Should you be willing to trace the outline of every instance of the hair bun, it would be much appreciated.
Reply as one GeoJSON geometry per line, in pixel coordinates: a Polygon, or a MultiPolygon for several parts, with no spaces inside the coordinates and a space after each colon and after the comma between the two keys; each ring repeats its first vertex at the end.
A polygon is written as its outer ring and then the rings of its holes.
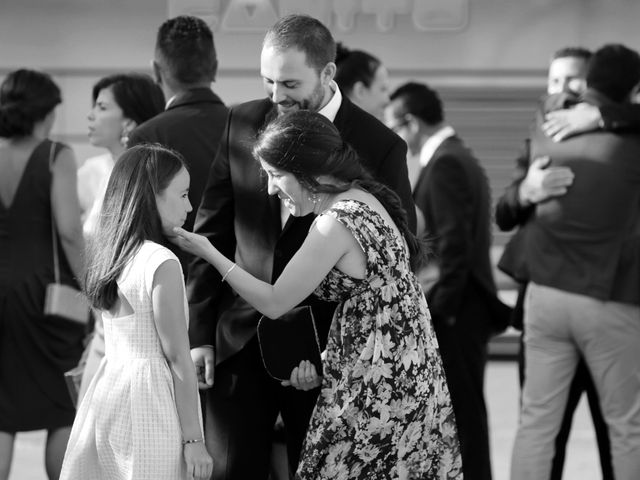
{"type": "Polygon", "coordinates": [[[23,106],[15,102],[11,102],[0,105],[0,137],[8,138],[24,136],[30,134],[33,128],[33,123],[32,116],[29,111],[25,111],[23,106]]]}

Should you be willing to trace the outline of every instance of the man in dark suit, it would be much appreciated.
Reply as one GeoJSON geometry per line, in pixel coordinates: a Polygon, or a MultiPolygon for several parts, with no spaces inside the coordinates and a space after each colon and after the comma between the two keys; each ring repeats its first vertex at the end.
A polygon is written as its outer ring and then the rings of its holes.
{"type": "MultiPolygon", "coordinates": [[[[128,147],[145,142],[161,144],[182,154],[188,166],[190,174],[189,199],[194,209],[187,217],[184,228],[192,230],[195,218],[195,210],[199,204],[211,164],[216,154],[225,125],[228,109],[211,89],[211,84],[215,79],[217,68],[217,58],[211,30],[203,20],[193,16],[178,16],[164,22],[158,30],[153,67],[156,78],[167,100],[165,111],[137,127],[129,137],[128,147]]],[[[179,257],[186,273],[189,256],[170,243],[168,245],[179,257]]]]}
{"type": "MultiPolygon", "coordinates": [[[[267,282],[274,282],[302,243],[313,220],[312,216],[286,218],[278,197],[268,197],[265,178],[252,154],[252,147],[258,131],[279,114],[297,109],[318,111],[334,122],[346,141],[353,146],[371,173],[398,193],[408,212],[411,226],[415,229],[415,213],[406,169],[406,144],[377,120],[343,97],[334,81],[336,44],[328,29],[314,18],[302,15],[290,15],[279,20],[265,35],[261,56],[261,74],[268,98],[245,103],[231,109],[219,152],[212,166],[204,195],[197,214],[195,231],[206,236],[218,249],[253,275],[267,282]]],[[[192,356],[198,370],[202,387],[209,388],[206,404],[206,444],[214,459],[214,479],[242,479],[263,480],[267,478],[274,422],[280,412],[284,423],[290,468],[295,470],[308,424],[319,390],[299,391],[282,385],[267,374],[261,359],[255,328],[261,315],[230,290],[213,267],[204,261],[194,260],[189,272],[190,332],[192,356]]],[[[333,304],[309,300],[325,341],[334,308],[333,304]]]]}
{"type": "MultiPolygon", "coordinates": [[[[517,229],[506,245],[498,264],[499,268],[512,277],[520,284],[512,322],[515,328],[522,330],[523,307],[528,277],[524,263],[524,238],[525,230],[521,229],[532,215],[536,205],[550,198],[564,195],[571,187],[574,175],[569,167],[550,165],[550,157],[530,159],[528,139],[524,151],[516,160],[516,169],[511,183],[497,202],[495,216],[498,227],[505,232],[517,229]]],[[[584,392],[587,398],[596,434],[603,480],[613,480],[613,472],[607,428],[600,408],[598,393],[584,361],[580,361],[572,382],[561,427],[555,439],[555,448],[549,480],[558,480],[562,478],[567,443],[569,438],[574,413],[584,392]]],[[[578,47],[566,47],[555,51],[549,65],[546,96],[542,101],[556,102],[560,93],[578,98],[585,91],[585,78],[588,62],[592,54],[589,50],[578,47]],[[557,95],[548,99],[548,95],[557,95]]],[[[525,361],[521,335],[521,344],[518,359],[521,388],[524,383],[524,367],[525,361]]],[[[606,116],[610,108],[603,106],[603,110],[606,116]]]]}
{"type": "Polygon", "coordinates": [[[483,390],[488,340],[493,332],[504,328],[509,309],[498,300],[489,255],[491,240],[489,183],[483,168],[451,127],[444,122],[442,102],[435,91],[423,84],[408,83],[395,90],[385,112],[386,124],[405,139],[412,154],[420,155],[421,170],[413,192],[415,204],[424,216],[425,236],[433,244],[434,258],[421,275],[440,348],[458,427],[465,480],[491,479],[488,425],[483,390]]]}
{"type": "MultiPolygon", "coordinates": [[[[640,139],[637,135],[596,132],[577,136],[556,144],[543,132],[544,112],[540,112],[532,137],[530,157],[549,156],[554,167],[568,167],[575,174],[571,186],[564,195],[551,197],[538,203],[524,227],[523,248],[525,265],[530,281],[525,300],[525,379],[520,422],[513,453],[512,476],[514,480],[549,477],[554,444],[548,441],[557,435],[565,408],[571,382],[580,357],[584,358],[596,386],[609,431],[615,479],[636,479],[640,468],[640,445],[637,440],[640,433],[640,357],[636,354],[640,339],[640,237],[637,230],[640,213],[640,139]]],[[[583,101],[598,106],[629,103],[640,82],[640,55],[622,45],[607,45],[596,52],[590,61],[586,75],[587,89],[583,101]]],[[[550,98],[561,106],[563,98],[550,98]]]]}

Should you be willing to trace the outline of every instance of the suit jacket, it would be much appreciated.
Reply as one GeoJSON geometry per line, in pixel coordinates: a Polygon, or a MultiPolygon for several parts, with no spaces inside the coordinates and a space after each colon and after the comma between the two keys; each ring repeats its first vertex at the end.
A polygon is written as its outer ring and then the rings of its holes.
{"type": "MultiPolygon", "coordinates": [[[[178,95],[166,110],[138,126],[131,134],[128,143],[129,147],[143,143],[158,143],[181,154],[186,162],[190,175],[189,199],[193,209],[187,216],[184,226],[185,230],[192,231],[197,209],[203,193],[210,166],[218,149],[228,111],[228,109],[216,94],[208,88],[195,88],[178,95]]],[[[173,251],[180,260],[185,276],[191,256],[172,243],[166,241],[165,245],[173,251]]]]}
{"type": "Polygon", "coordinates": [[[421,171],[413,192],[415,202],[424,214],[428,241],[432,242],[439,274],[436,282],[427,294],[430,310],[435,318],[445,319],[456,316],[468,289],[475,288],[482,292],[487,306],[495,318],[480,319],[491,324],[495,321],[496,329],[502,329],[506,326],[508,311],[497,298],[489,254],[491,242],[490,213],[490,192],[488,180],[484,170],[471,152],[457,136],[447,139],[440,145],[427,165],[421,171]]]}
{"type": "Polygon", "coordinates": [[[211,164],[216,155],[225,125],[228,109],[217,95],[208,88],[195,88],[177,96],[166,110],[138,126],[130,135],[128,147],[143,143],[158,143],[178,152],[184,157],[190,173],[190,182],[189,199],[194,209],[187,217],[184,228],[190,231],[193,227],[197,209],[205,186],[211,164]]]}
{"type": "MultiPolygon", "coordinates": [[[[272,103],[267,99],[244,103],[231,109],[219,152],[214,162],[197,216],[195,231],[205,235],[227,258],[234,258],[239,266],[263,281],[274,282],[305,239],[314,216],[291,218],[282,229],[279,198],[267,194],[266,179],[251,152],[257,134],[275,114],[272,103]]],[[[254,334],[260,314],[220,282],[220,276],[215,269],[205,262],[195,258],[189,271],[188,294],[190,306],[190,339],[193,346],[216,343],[216,361],[220,362],[241,349],[254,334]]],[[[410,224],[415,229],[415,215],[406,168],[406,144],[380,122],[344,98],[334,122],[345,140],[353,146],[370,172],[398,193],[411,219],[410,224]]],[[[314,306],[314,315],[322,331],[322,337],[326,337],[335,306],[315,299],[308,299],[314,306]]]]}
{"type": "MultiPolygon", "coordinates": [[[[544,116],[539,115],[531,143],[532,157],[549,154],[554,165],[567,166],[575,173],[573,184],[566,194],[537,204],[533,215],[527,224],[524,246],[526,266],[533,282],[607,301],[640,304],[640,238],[636,230],[640,215],[640,136],[601,131],[580,135],[556,144],[546,137],[540,128],[544,116]]],[[[598,106],[612,103],[593,89],[586,92],[584,101],[598,106]]]]}

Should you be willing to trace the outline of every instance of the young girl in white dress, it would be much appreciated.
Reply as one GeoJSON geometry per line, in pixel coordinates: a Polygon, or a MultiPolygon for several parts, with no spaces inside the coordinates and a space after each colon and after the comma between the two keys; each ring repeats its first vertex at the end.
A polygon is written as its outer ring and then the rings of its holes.
{"type": "Polygon", "coordinates": [[[105,356],[79,407],[65,455],[61,476],[62,480],[122,479],[145,480],[208,479],[212,470],[212,461],[204,445],[195,369],[190,356],[187,329],[187,310],[182,269],[177,257],[163,245],[174,227],[182,225],[192,208],[187,197],[190,178],[183,161],[177,153],[156,145],[142,145],[126,151],[115,165],[108,184],[96,231],[88,250],[86,292],[94,307],[102,311],[105,334],[105,356]]]}

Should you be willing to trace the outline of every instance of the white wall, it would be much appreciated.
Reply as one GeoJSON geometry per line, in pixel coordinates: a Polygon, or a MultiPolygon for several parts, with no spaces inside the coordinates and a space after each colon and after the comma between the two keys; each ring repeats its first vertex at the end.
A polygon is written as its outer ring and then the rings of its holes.
{"type": "Polygon", "coordinates": [[[64,100],[54,132],[58,138],[71,144],[80,160],[97,153],[86,141],[86,114],[90,106],[90,90],[94,82],[104,75],[129,70],[148,72],[157,28],[166,18],[179,14],[196,14],[208,21],[214,30],[220,66],[214,89],[229,104],[263,96],[259,75],[259,52],[264,31],[278,15],[298,9],[317,15],[330,27],[336,38],[352,48],[362,48],[379,56],[388,67],[394,86],[409,79],[428,82],[442,93],[448,116],[487,167],[495,192],[501,192],[511,173],[512,161],[526,133],[536,96],[543,91],[548,57],[559,47],[574,45],[596,48],[607,42],[621,42],[640,49],[640,2],[632,0],[321,0],[0,0],[0,76],[18,67],[40,68],[52,72],[63,90],[64,100]]]}
{"type": "Polygon", "coordinates": [[[264,29],[276,15],[296,9],[313,12],[329,25],[337,38],[351,47],[366,49],[379,56],[389,67],[392,79],[396,84],[409,78],[426,80],[438,88],[463,89],[468,86],[501,89],[519,88],[542,89],[547,58],[557,47],[568,45],[582,45],[593,48],[610,41],[620,41],[640,48],[637,20],[640,16],[640,3],[633,0],[609,0],[602,2],[579,0],[164,0],[0,0],[0,75],[22,66],[41,68],[52,72],[63,89],[65,100],[55,132],[77,145],[83,143],[85,136],[85,116],[89,106],[90,87],[101,76],[118,71],[136,70],[148,72],[157,27],[167,16],[182,13],[197,13],[213,24],[220,60],[220,71],[215,89],[229,104],[262,95],[258,74],[258,56],[264,29]],[[254,18],[248,14],[253,7],[254,18]]]}

